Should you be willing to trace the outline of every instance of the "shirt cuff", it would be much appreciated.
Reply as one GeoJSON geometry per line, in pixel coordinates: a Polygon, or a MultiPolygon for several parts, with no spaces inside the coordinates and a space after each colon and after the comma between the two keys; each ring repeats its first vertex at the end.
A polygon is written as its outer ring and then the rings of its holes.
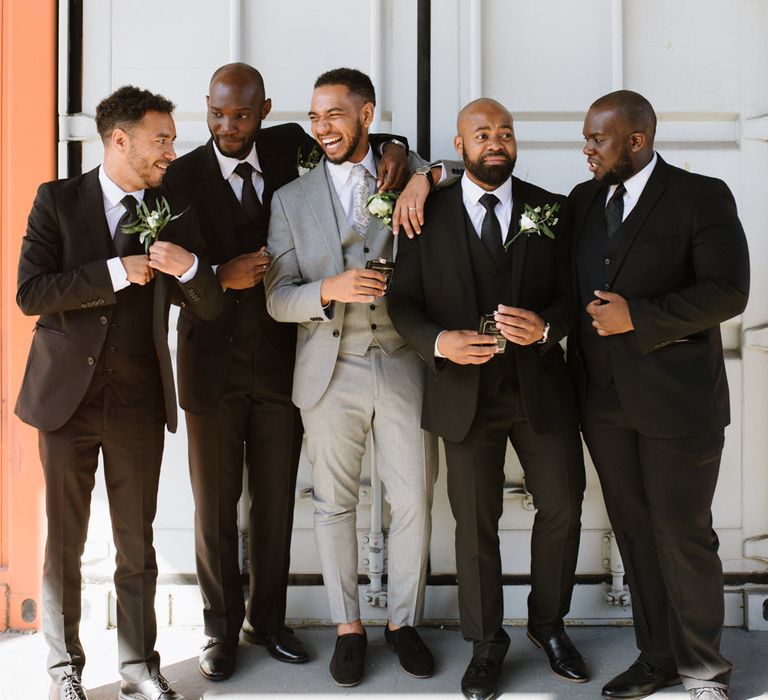
{"type": "Polygon", "coordinates": [[[438,342],[441,335],[447,331],[441,331],[436,338],[434,346],[434,356],[438,358],[447,359],[438,349],[438,342]]]}
{"type": "Polygon", "coordinates": [[[182,275],[177,277],[178,281],[183,284],[188,282],[193,279],[197,272],[198,268],[198,260],[197,256],[193,254],[194,260],[192,264],[188,270],[182,275]]]}
{"type": "Polygon", "coordinates": [[[127,278],[127,273],[119,257],[116,257],[106,260],[113,290],[116,292],[129,286],[130,282],[127,278]]]}

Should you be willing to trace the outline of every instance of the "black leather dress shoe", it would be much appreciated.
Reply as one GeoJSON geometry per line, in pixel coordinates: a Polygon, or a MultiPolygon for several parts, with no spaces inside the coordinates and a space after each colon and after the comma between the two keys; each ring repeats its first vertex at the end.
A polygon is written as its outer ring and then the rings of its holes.
{"type": "Polygon", "coordinates": [[[230,678],[235,669],[237,642],[222,638],[211,638],[205,644],[199,657],[198,663],[201,674],[207,679],[213,681],[222,681],[230,678]]]}
{"type": "Polygon", "coordinates": [[[432,654],[420,637],[413,626],[404,626],[395,631],[391,631],[385,624],[385,639],[388,647],[397,653],[401,666],[408,674],[417,678],[427,678],[432,676],[434,671],[434,660],[432,654]]]}
{"type": "Polygon", "coordinates": [[[351,633],[338,636],[336,642],[335,649],[329,667],[330,673],[335,683],[341,687],[354,687],[363,679],[365,655],[367,644],[367,637],[365,633],[361,634],[351,633]]]}
{"type": "Polygon", "coordinates": [[[80,676],[72,674],[64,677],[62,683],[53,683],[50,688],[49,695],[49,700],[89,700],[85,690],[82,686],[80,676]]]}
{"type": "Polygon", "coordinates": [[[118,696],[119,700],[184,700],[183,696],[173,690],[167,680],[160,674],[149,679],[138,683],[130,683],[126,681],[122,681],[120,691],[118,696]]]}
{"type": "Polygon", "coordinates": [[[309,660],[309,656],[304,645],[291,628],[285,627],[266,635],[259,634],[254,629],[243,628],[243,636],[249,643],[265,646],[269,654],[278,661],[289,663],[303,663],[309,660]]]}
{"type": "Polygon", "coordinates": [[[461,681],[461,689],[464,696],[470,700],[490,700],[495,697],[498,689],[498,682],[502,666],[501,662],[494,659],[473,657],[464,674],[461,681]]]}
{"type": "Polygon", "coordinates": [[[609,698],[618,698],[628,700],[643,698],[661,689],[680,683],[678,674],[654,666],[648,663],[639,661],[632,664],[628,669],[611,680],[602,688],[602,696],[609,698]]]}
{"type": "Polygon", "coordinates": [[[527,635],[536,647],[543,649],[548,659],[551,670],[556,675],[568,681],[581,683],[589,680],[584,662],[580,654],[564,631],[557,632],[551,636],[545,638],[536,634],[529,629],[527,635]]]}

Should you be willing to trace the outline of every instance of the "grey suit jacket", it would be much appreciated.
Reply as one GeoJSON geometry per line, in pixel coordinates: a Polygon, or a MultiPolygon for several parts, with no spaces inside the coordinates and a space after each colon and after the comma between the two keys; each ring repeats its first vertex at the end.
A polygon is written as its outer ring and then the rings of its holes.
{"type": "MultiPolygon", "coordinates": [[[[349,227],[323,159],[312,171],[276,191],[272,199],[268,243],[268,249],[274,261],[265,279],[268,312],[276,321],[297,323],[296,360],[292,399],[299,408],[310,408],[321,398],[329,384],[340,348],[346,305],[335,301],[327,311],[323,309],[320,299],[320,287],[323,279],[342,273],[345,269],[342,239],[349,227]]],[[[392,259],[394,240],[390,230],[372,216],[366,245],[368,258],[383,257],[392,259]]],[[[409,161],[411,168],[419,167],[423,162],[412,152],[409,161]]],[[[401,345],[406,343],[398,338],[401,345]]]]}

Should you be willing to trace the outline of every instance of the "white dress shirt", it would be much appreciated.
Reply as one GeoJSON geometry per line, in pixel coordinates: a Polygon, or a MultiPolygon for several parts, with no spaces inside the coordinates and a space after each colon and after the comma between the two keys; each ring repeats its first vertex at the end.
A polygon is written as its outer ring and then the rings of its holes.
{"type": "Polygon", "coordinates": [[[264,181],[257,152],[254,144],[245,159],[232,158],[222,154],[214,142],[214,150],[221,172],[223,178],[228,181],[238,200],[242,202],[243,179],[239,175],[234,172],[237,165],[241,162],[248,162],[254,169],[252,173],[252,181],[259,200],[263,204],[264,181]]]}
{"type": "MultiPolygon", "coordinates": [[[[131,195],[139,202],[143,202],[145,190],[129,192],[124,191],[110,179],[101,164],[98,175],[103,197],[104,210],[110,234],[114,240],[118,223],[120,219],[127,210],[121,200],[127,195],[131,195]]],[[[108,269],[114,292],[116,292],[129,286],[126,271],[118,256],[107,260],[108,269]]],[[[194,260],[190,268],[181,276],[176,278],[183,283],[189,281],[195,276],[198,266],[198,258],[194,255],[194,260]]]]}
{"type": "MultiPolygon", "coordinates": [[[[326,167],[345,214],[347,220],[350,226],[354,226],[354,181],[352,175],[352,167],[357,164],[347,160],[339,165],[326,160],[326,167]]],[[[369,189],[372,193],[375,186],[377,171],[376,162],[370,144],[368,150],[362,162],[369,174],[369,189]]]]}
{"type": "Polygon", "coordinates": [[[486,208],[478,202],[484,194],[493,194],[499,199],[499,203],[495,206],[494,210],[501,227],[502,243],[506,242],[512,215],[512,193],[511,178],[509,178],[495,190],[487,191],[483,189],[469,178],[466,172],[462,175],[461,183],[463,203],[475,230],[476,234],[480,237],[483,220],[486,214],[486,208]]]}
{"type": "MultiPolygon", "coordinates": [[[[652,159],[646,166],[629,178],[623,183],[626,191],[623,197],[624,208],[622,221],[624,221],[636,205],[647,183],[658,160],[656,152],[654,152],[652,159]]],[[[606,205],[615,191],[618,185],[610,185],[606,200],[606,205]]]]}

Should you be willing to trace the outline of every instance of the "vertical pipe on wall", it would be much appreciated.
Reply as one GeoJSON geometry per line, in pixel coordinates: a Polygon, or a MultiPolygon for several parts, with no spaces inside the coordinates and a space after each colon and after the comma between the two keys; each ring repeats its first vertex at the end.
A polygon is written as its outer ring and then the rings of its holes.
{"type": "Polygon", "coordinates": [[[430,128],[431,110],[431,0],[418,0],[417,11],[417,151],[425,159],[430,161],[431,142],[431,132],[430,128]]]}
{"type": "Polygon", "coordinates": [[[482,97],[482,5],[481,0],[470,0],[469,35],[469,101],[482,97]]]}
{"type": "Polygon", "coordinates": [[[370,0],[370,17],[369,40],[370,49],[369,60],[369,76],[373,84],[377,97],[377,108],[375,112],[375,117],[370,130],[374,132],[380,130],[383,90],[382,92],[383,60],[383,27],[382,4],[381,0],[370,0]]]}
{"type": "Polygon", "coordinates": [[[235,62],[243,60],[242,49],[242,33],[241,29],[242,21],[242,0],[230,0],[229,27],[229,62],[235,62]]]}
{"type": "Polygon", "coordinates": [[[623,50],[624,46],[623,37],[623,0],[611,0],[611,55],[612,91],[623,89],[624,85],[623,74],[623,50]]]}

